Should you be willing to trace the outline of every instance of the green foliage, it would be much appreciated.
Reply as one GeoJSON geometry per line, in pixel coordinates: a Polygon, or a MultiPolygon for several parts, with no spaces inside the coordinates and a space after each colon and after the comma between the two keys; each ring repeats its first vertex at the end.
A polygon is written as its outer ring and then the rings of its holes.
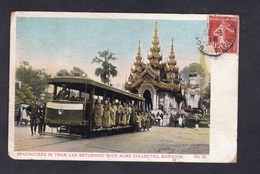
{"type": "Polygon", "coordinates": [[[59,70],[56,74],[56,76],[70,76],[70,74],[66,69],[63,69],[59,70]]]}
{"type": "Polygon", "coordinates": [[[201,92],[201,97],[200,101],[203,106],[205,106],[206,109],[209,109],[210,107],[210,88],[211,84],[209,82],[209,85],[204,88],[201,92]]]}
{"type": "Polygon", "coordinates": [[[29,62],[25,61],[24,61],[20,64],[19,68],[16,69],[16,79],[20,81],[21,81],[21,89],[17,89],[16,92],[16,102],[20,102],[31,101],[32,97],[38,97],[41,95],[40,94],[44,93],[45,89],[47,86],[47,79],[51,77],[51,75],[47,74],[45,70],[46,69],[35,70],[30,66],[29,62]],[[28,100],[24,98],[26,97],[29,99],[28,100]]]}
{"type": "Polygon", "coordinates": [[[69,76],[76,77],[74,76],[79,77],[87,77],[87,75],[84,70],[79,68],[80,67],[73,67],[73,69],[69,72],[68,70],[64,69],[59,70],[56,74],[58,76],[69,76]]]}
{"type": "Polygon", "coordinates": [[[26,83],[22,83],[21,86],[21,88],[16,89],[15,94],[15,100],[16,104],[23,103],[29,103],[31,102],[34,97],[35,99],[35,95],[33,94],[32,87],[31,87],[27,84],[26,83]]]}
{"type": "Polygon", "coordinates": [[[100,76],[101,80],[104,84],[109,84],[110,82],[110,78],[111,76],[114,77],[118,75],[117,67],[115,66],[111,63],[110,62],[117,59],[118,58],[114,57],[114,53],[110,52],[108,51],[110,50],[106,50],[98,52],[98,57],[95,57],[92,61],[92,63],[96,63],[101,64],[101,67],[97,68],[96,67],[95,74],[96,76],[100,76]]]}
{"type": "Polygon", "coordinates": [[[196,63],[194,63],[190,64],[190,65],[183,68],[180,72],[182,79],[187,82],[189,81],[189,74],[191,71],[195,71],[198,72],[198,73],[200,77],[200,82],[201,86],[204,86],[205,80],[204,81],[205,75],[204,70],[202,66],[200,64],[196,63]]]}
{"type": "Polygon", "coordinates": [[[70,72],[71,75],[73,76],[86,77],[87,77],[87,74],[83,71],[85,70],[83,70],[78,67],[73,67],[73,68],[70,72]]]}

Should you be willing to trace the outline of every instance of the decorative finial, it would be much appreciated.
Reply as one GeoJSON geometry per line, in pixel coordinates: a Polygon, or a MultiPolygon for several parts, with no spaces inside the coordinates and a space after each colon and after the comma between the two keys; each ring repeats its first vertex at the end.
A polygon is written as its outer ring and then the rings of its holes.
{"type": "Polygon", "coordinates": [[[138,53],[140,53],[140,48],[141,50],[140,45],[140,40],[139,38],[138,45],[138,53]]]}
{"type": "Polygon", "coordinates": [[[142,59],[141,54],[141,48],[140,44],[140,40],[139,38],[138,45],[138,50],[136,58],[136,60],[141,60],[142,59]]]}
{"type": "Polygon", "coordinates": [[[175,58],[174,49],[174,40],[172,36],[172,41],[170,54],[169,58],[175,58]]]}
{"type": "Polygon", "coordinates": [[[155,24],[154,37],[156,37],[157,39],[158,35],[158,23],[156,19],[155,24]]]}
{"type": "Polygon", "coordinates": [[[153,62],[155,60],[153,59],[157,59],[160,61],[158,62],[159,64],[162,59],[162,57],[160,53],[161,48],[160,47],[160,42],[158,36],[158,23],[156,19],[155,24],[154,34],[150,49],[151,53],[151,54],[147,56],[149,60],[153,62]]]}
{"type": "Polygon", "coordinates": [[[172,36],[172,43],[171,48],[171,52],[174,52],[174,40],[172,36]]]}
{"type": "Polygon", "coordinates": [[[156,19],[155,24],[155,31],[158,31],[158,23],[156,19]]]}

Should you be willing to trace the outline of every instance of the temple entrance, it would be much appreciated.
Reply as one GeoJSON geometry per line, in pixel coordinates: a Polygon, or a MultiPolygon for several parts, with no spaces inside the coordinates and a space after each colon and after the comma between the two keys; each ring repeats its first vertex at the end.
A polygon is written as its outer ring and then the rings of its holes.
{"type": "Polygon", "coordinates": [[[149,111],[153,110],[153,107],[151,94],[149,90],[145,90],[143,94],[143,96],[145,99],[145,111],[149,111]]]}

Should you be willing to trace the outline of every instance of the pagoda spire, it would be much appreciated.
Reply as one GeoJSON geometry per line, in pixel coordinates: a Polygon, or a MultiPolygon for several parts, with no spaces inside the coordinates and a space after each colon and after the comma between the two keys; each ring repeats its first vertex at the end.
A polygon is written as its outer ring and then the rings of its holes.
{"type": "Polygon", "coordinates": [[[137,67],[139,64],[139,67],[142,63],[141,49],[140,43],[141,43],[139,38],[138,45],[138,50],[136,58],[136,61],[134,63],[137,67]]]}
{"type": "Polygon", "coordinates": [[[142,59],[141,54],[141,48],[140,44],[140,40],[139,38],[138,45],[138,50],[137,54],[136,59],[140,59],[141,60],[142,59]]]}
{"type": "Polygon", "coordinates": [[[168,64],[169,65],[165,67],[166,75],[166,77],[167,79],[172,81],[173,80],[177,78],[178,78],[178,73],[179,69],[175,66],[176,64],[175,58],[174,47],[174,41],[172,36],[171,52],[170,50],[169,61],[167,62],[168,64]]]}
{"type": "Polygon", "coordinates": [[[150,50],[151,54],[148,55],[148,59],[150,60],[150,63],[156,63],[158,64],[162,59],[162,55],[160,53],[160,48],[158,34],[158,24],[156,20],[155,25],[154,34],[151,47],[150,46],[150,50]]]}
{"type": "Polygon", "coordinates": [[[144,63],[142,62],[141,49],[141,43],[139,38],[138,45],[138,49],[136,57],[136,61],[134,63],[134,68],[131,68],[131,73],[128,80],[132,82],[133,82],[137,81],[135,80],[138,79],[141,72],[143,71],[144,67],[144,63]]]}
{"type": "Polygon", "coordinates": [[[158,23],[156,19],[155,25],[154,34],[153,38],[155,39],[153,40],[158,40],[158,23]]]}
{"type": "Polygon", "coordinates": [[[176,65],[175,57],[174,48],[174,40],[172,36],[171,52],[170,50],[170,53],[169,58],[168,65],[176,65]]]}

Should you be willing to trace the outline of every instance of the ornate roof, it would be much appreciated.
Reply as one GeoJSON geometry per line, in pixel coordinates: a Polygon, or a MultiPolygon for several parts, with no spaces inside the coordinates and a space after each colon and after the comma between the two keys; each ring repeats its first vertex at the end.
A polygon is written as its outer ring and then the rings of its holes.
{"type": "Polygon", "coordinates": [[[158,59],[160,62],[162,59],[162,55],[160,53],[159,39],[158,36],[158,25],[156,20],[156,22],[154,32],[153,40],[152,43],[152,47],[151,45],[150,50],[151,54],[150,54],[146,57],[151,61],[153,62],[152,58],[153,59],[158,59]]]}
{"type": "Polygon", "coordinates": [[[175,57],[174,48],[173,38],[172,37],[172,42],[171,49],[169,57],[168,65],[176,65],[175,57]]]}
{"type": "Polygon", "coordinates": [[[173,40],[172,41],[171,49],[168,62],[160,62],[162,59],[162,55],[160,52],[159,40],[158,35],[158,25],[156,20],[152,45],[150,48],[150,53],[147,57],[150,63],[146,64],[142,61],[140,42],[139,39],[138,46],[138,50],[135,63],[134,61],[135,67],[131,69],[131,73],[128,80],[125,84],[125,89],[133,92],[138,90],[142,84],[149,84],[160,90],[167,90],[171,91],[176,90],[180,91],[180,85],[178,75],[179,68],[174,65],[176,65],[174,49],[173,40]]]}

